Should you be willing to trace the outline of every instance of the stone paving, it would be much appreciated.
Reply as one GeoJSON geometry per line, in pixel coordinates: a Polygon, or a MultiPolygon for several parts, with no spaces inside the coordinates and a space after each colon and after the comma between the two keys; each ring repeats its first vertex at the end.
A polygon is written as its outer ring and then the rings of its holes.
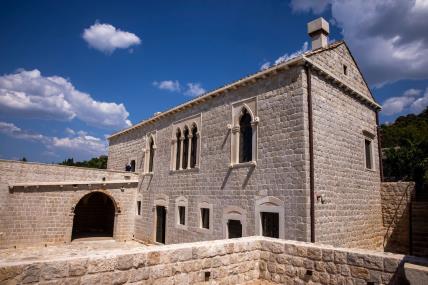
{"type": "Polygon", "coordinates": [[[87,240],[83,239],[74,241],[68,244],[43,247],[30,247],[14,249],[6,249],[0,250],[0,263],[3,265],[9,264],[10,265],[20,263],[22,262],[59,260],[71,258],[88,257],[93,257],[131,253],[139,252],[149,246],[135,241],[119,242],[112,239],[93,239],[87,240]]]}

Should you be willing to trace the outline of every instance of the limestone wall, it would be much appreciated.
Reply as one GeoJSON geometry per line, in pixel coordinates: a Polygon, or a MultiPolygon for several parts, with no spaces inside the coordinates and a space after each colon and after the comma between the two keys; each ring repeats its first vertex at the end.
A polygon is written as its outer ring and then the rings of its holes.
{"type": "Polygon", "coordinates": [[[409,211],[411,196],[414,195],[414,182],[383,182],[381,187],[382,207],[383,223],[385,230],[385,234],[384,247],[385,251],[400,253],[409,253],[409,211]]]}
{"type": "Polygon", "coordinates": [[[161,119],[151,124],[140,127],[111,139],[109,147],[109,169],[121,169],[129,159],[136,159],[140,168],[143,155],[142,150],[146,145],[146,134],[155,132],[156,146],[153,176],[144,176],[138,198],[142,200],[142,215],[136,219],[136,238],[153,240],[154,218],[154,205],[160,201],[167,206],[167,222],[166,243],[175,243],[226,238],[224,212],[228,208],[238,208],[242,210],[244,221],[243,230],[246,235],[256,235],[255,204],[258,199],[269,197],[276,197],[284,210],[282,217],[285,230],[283,238],[303,240],[308,240],[308,221],[305,162],[302,160],[305,149],[304,139],[303,102],[301,86],[301,68],[297,67],[287,71],[282,71],[275,75],[228,92],[185,111],[161,119]],[[231,132],[226,125],[232,124],[232,103],[257,96],[258,136],[257,153],[258,151],[257,167],[229,168],[231,161],[231,132]],[[173,130],[173,123],[202,113],[200,131],[200,168],[184,171],[170,171],[171,145],[173,130]],[[176,227],[175,200],[181,196],[188,200],[188,228],[176,227]],[[208,231],[200,228],[198,205],[203,202],[213,205],[213,229],[208,231]]]}
{"type": "MultiPolygon", "coordinates": [[[[300,242],[254,237],[238,239],[151,247],[138,250],[132,253],[114,254],[102,256],[76,257],[63,260],[8,262],[0,262],[0,284],[26,283],[39,284],[136,284],[265,284],[266,280],[274,284],[344,284],[405,284],[403,270],[404,256],[371,251],[346,249],[300,242]]],[[[418,260],[426,263],[426,260],[418,260]]]]}
{"type": "MultiPolygon", "coordinates": [[[[381,211],[380,182],[376,124],[376,114],[374,110],[357,101],[343,90],[314,71],[311,78],[313,105],[314,153],[315,183],[315,212],[316,226],[315,241],[338,246],[366,248],[373,249],[382,248],[383,229],[381,211]],[[373,169],[366,169],[364,142],[368,136],[372,141],[372,157],[373,169]]],[[[330,61],[329,51],[317,55],[318,61],[330,61]]],[[[341,67],[341,59],[334,62],[341,67]]],[[[303,88],[306,94],[307,88],[303,88]]]]}
{"type": "Polygon", "coordinates": [[[119,207],[116,218],[115,237],[119,240],[131,239],[134,231],[135,197],[137,183],[125,184],[111,184],[112,181],[125,180],[124,176],[133,181],[137,178],[136,174],[103,170],[41,164],[1,160],[0,168],[0,248],[8,247],[70,242],[73,220],[73,209],[83,196],[93,191],[100,191],[110,196],[119,207]],[[38,182],[59,182],[58,184],[49,186],[36,186],[38,182]],[[101,184],[88,185],[83,183],[84,181],[101,182],[105,177],[105,185],[101,184]],[[12,188],[8,187],[17,183],[30,183],[28,187],[22,186],[12,188]],[[61,182],[75,182],[76,186],[70,185],[60,186],[61,182]]]}

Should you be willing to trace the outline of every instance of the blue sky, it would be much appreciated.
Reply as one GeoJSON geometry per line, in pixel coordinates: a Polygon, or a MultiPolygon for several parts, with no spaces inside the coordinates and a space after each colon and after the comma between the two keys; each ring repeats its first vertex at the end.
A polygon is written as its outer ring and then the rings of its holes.
{"type": "Polygon", "coordinates": [[[391,122],[399,115],[418,112],[428,104],[428,36],[424,27],[428,26],[428,1],[349,1],[345,3],[333,0],[311,1],[259,1],[37,1],[1,1],[0,9],[0,158],[18,159],[24,156],[30,161],[57,162],[71,156],[80,161],[106,152],[106,135],[190,99],[195,96],[259,70],[263,64],[272,63],[282,56],[303,50],[309,39],[306,32],[306,23],[321,15],[330,21],[330,39],[345,39],[361,67],[376,99],[386,108],[381,114],[382,122],[391,122]]]}

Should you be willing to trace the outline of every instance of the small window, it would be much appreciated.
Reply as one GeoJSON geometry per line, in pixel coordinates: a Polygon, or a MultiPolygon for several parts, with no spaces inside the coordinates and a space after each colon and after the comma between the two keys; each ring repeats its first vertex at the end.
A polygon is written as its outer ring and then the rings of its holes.
{"type": "Polygon", "coordinates": [[[209,221],[210,219],[209,214],[210,216],[209,209],[207,208],[201,208],[201,224],[202,228],[209,229],[210,227],[209,221]]]}
{"type": "Polygon", "coordinates": [[[279,213],[271,212],[261,212],[262,235],[266,237],[279,238],[279,213]]]}
{"type": "Polygon", "coordinates": [[[347,66],[345,65],[343,65],[343,71],[344,75],[347,75],[348,73],[347,66]]]}
{"type": "Polygon", "coordinates": [[[150,139],[149,152],[149,171],[150,173],[153,172],[153,168],[154,154],[154,142],[153,138],[150,139]]]}
{"type": "Polygon", "coordinates": [[[137,201],[137,215],[140,216],[141,214],[141,201],[137,201]]]}
{"type": "Polygon", "coordinates": [[[372,141],[368,139],[365,139],[365,165],[367,169],[373,169],[372,156],[372,141]]]}
{"type": "Polygon", "coordinates": [[[242,225],[240,220],[233,220],[231,219],[227,221],[228,238],[238,238],[242,237],[242,225]]]}
{"type": "Polygon", "coordinates": [[[131,172],[135,172],[136,167],[136,163],[135,160],[131,160],[130,164],[131,168],[130,170],[131,172]]]}
{"type": "Polygon", "coordinates": [[[180,206],[178,207],[179,213],[179,224],[181,225],[185,225],[185,208],[184,206],[180,206]]]}

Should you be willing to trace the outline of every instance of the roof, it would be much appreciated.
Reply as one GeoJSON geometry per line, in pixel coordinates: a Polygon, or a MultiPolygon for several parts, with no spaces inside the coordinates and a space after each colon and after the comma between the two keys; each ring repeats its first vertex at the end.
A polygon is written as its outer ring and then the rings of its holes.
{"type": "MultiPolygon", "coordinates": [[[[250,83],[256,82],[259,79],[263,79],[276,73],[281,70],[286,70],[293,66],[301,65],[307,63],[326,74],[330,78],[339,82],[341,86],[346,86],[346,88],[357,94],[360,99],[368,99],[329,72],[325,70],[309,59],[308,56],[338,47],[340,45],[346,43],[342,40],[330,44],[326,47],[304,53],[291,58],[284,62],[274,65],[267,69],[265,69],[249,75],[238,80],[220,87],[211,91],[205,93],[197,97],[165,111],[155,113],[155,115],[132,126],[112,134],[108,137],[109,141],[112,138],[128,132],[139,127],[155,122],[166,116],[171,115],[206,101],[217,96],[227,94],[230,90],[234,90],[241,86],[244,86],[250,83]]],[[[376,108],[380,109],[380,105],[374,101],[370,102],[376,108]]]]}

